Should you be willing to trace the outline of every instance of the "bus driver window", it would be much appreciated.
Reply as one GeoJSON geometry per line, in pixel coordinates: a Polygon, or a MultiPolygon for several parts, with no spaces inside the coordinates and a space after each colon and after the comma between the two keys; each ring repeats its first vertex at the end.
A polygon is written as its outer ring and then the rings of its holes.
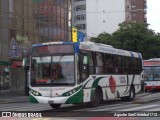
{"type": "Polygon", "coordinates": [[[53,80],[55,80],[59,79],[63,77],[62,73],[62,69],[61,65],[58,64],[54,64],[52,67],[52,72],[53,80]]]}

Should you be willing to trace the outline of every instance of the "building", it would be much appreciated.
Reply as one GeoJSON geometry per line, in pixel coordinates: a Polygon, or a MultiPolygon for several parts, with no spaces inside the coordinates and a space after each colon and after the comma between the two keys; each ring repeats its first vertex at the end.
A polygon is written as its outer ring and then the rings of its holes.
{"type": "Polygon", "coordinates": [[[28,67],[24,66],[23,62],[24,58],[28,58],[29,56],[31,45],[34,43],[44,42],[57,41],[71,41],[71,34],[70,36],[71,29],[71,4],[70,0],[0,0],[0,91],[15,91],[24,90],[25,86],[27,83],[27,77],[28,67]]]}
{"type": "Polygon", "coordinates": [[[91,37],[95,37],[101,33],[105,32],[109,33],[113,33],[115,31],[119,28],[118,24],[128,20],[132,20],[136,22],[146,22],[146,10],[145,12],[146,4],[146,0],[72,0],[72,25],[82,32],[85,33],[86,40],[87,40],[91,37]]]}
{"type": "Polygon", "coordinates": [[[131,21],[143,23],[147,23],[147,18],[146,16],[147,12],[146,8],[147,10],[147,1],[145,0],[126,0],[125,5],[125,11],[126,13],[125,17],[126,21],[131,21]]]}

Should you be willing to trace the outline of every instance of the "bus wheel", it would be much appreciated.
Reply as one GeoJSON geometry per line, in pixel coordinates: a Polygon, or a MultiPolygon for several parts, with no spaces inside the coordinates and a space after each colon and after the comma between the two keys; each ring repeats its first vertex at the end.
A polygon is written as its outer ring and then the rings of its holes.
{"type": "Polygon", "coordinates": [[[101,89],[96,89],[94,93],[91,98],[91,106],[94,107],[98,106],[102,100],[103,99],[103,95],[101,89]]]}
{"type": "Polygon", "coordinates": [[[55,109],[56,109],[60,108],[61,104],[50,104],[50,106],[55,109]]]}

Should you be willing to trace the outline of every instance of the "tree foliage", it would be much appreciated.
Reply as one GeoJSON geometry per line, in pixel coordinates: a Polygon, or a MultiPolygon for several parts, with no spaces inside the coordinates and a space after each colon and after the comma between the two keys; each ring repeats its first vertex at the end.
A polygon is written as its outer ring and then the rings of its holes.
{"type": "Polygon", "coordinates": [[[112,34],[106,33],[102,33],[97,36],[98,37],[93,37],[92,36],[91,41],[95,42],[100,43],[111,45],[116,48],[132,51],[139,52],[142,54],[143,58],[143,59],[156,58],[160,57],[160,34],[155,33],[153,30],[149,29],[148,28],[149,25],[148,24],[138,23],[128,22],[124,22],[120,24],[119,25],[119,29],[113,33],[112,34]]]}

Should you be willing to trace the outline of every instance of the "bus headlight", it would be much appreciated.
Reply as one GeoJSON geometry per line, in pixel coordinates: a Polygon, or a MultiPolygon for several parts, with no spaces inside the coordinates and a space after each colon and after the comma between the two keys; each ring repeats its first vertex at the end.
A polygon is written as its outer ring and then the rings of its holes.
{"type": "Polygon", "coordinates": [[[77,91],[75,90],[74,88],[73,93],[77,91]]]}
{"type": "Polygon", "coordinates": [[[38,96],[38,94],[40,93],[36,92],[36,96],[38,96]]]}
{"type": "Polygon", "coordinates": [[[73,94],[79,90],[79,88],[80,90],[82,86],[79,86],[75,88],[62,94],[62,96],[68,96],[73,94]]]}
{"type": "Polygon", "coordinates": [[[68,92],[70,93],[70,95],[74,93],[72,91],[68,92]]]}
{"type": "Polygon", "coordinates": [[[66,96],[68,96],[73,94],[77,91],[74,89],[72,90],[71,90],[65,93],[66,96]]]}
{"type": "Polygon", "coordinates": [[[42,96],[41,93],[38,92],[32,89],[31,88],[30,93],[31,93],[35,96],[42,96]]]}

